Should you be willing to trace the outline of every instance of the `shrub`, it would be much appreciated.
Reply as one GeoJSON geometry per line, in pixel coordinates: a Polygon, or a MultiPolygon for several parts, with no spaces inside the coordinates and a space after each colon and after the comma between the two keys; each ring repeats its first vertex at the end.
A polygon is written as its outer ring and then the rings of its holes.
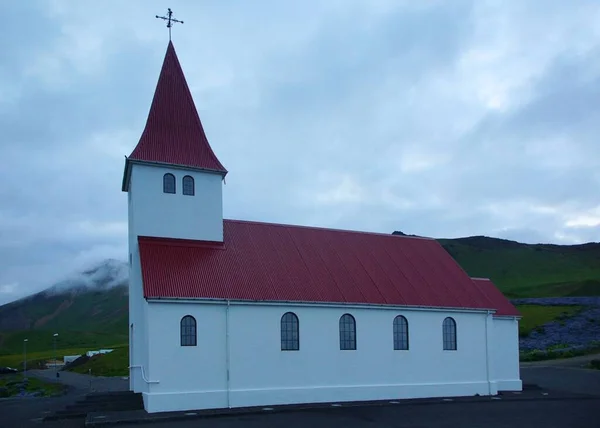
{"type": "Polygon", "coordinates": [[[552,350],[556,350],[565,349],[569,348],[569,345],[562,343],[563,344],[559,344],[553,345],[548,347],[547,350],[551,351],[552,350]]]}
{"type": "Polygon", "coordinates": [[[595,369],[596,369],[600,370],[600,359],[592,359],[589,364],[590,368],[595,369]]]}

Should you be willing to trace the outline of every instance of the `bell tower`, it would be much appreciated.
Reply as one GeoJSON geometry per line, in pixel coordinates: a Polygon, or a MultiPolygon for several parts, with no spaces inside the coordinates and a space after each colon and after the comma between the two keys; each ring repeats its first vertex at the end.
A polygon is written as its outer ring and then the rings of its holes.
{"type": "Polygon", "coordinates": [[[147,391],[148,385],[142,372],[142,367],[148,367],[148,334],[146,326],[147,303],[143,294],[143,277],[138,242],[140,236],[223,242],[223,218],[222,183],[227,171],[216,156],[209,144],[172,42],[169,41],[145,127],[139,141],[130,156],[126,157],[121,191],[128,192],[128,224],[130,272],[129,279],[130,357],[130,388],[137,392],[147,391]]]}

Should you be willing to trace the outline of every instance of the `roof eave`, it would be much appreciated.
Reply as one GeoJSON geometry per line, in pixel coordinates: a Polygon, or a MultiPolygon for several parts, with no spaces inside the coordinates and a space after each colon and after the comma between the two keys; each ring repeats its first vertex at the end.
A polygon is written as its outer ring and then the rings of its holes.
{"type": "Polygon", "coordinates": [[[226,169],[220,170],[215,169],[192,166],[177,164],[167,163],[169,162],[152,161],[137,159],[127,158],[127,162],[133,164],[137,164],[151,166],[155,166],[187,170],[208,173],[221,175],[224,179],[228,172],[226,169]]]}
{"type": "Polygon", "coordinates": [[[123,177],[122,182],[122,191],[127,192],[128,192],[129,188],[130,179],[131,173],[130,162],[129,158],[125,155],[125,161],[123,177]]]}
{"type": "Polygon", "coordinates": [[[371,308],[390,309],[423,310],[462,312],[490,313],[494,314],[497,310],[492,308],[478,308],[414,305],[378,304],[354,302],[350,303],[338,302],[297,301],[283,300],[255,300],[216,298],[171,297],[149,296],[145,295],[147,302],[166,303],[183,303],[187,302],[198,303],[221,304],[258,305],[280,305],[303,306],[340,307],[371,308]]]}

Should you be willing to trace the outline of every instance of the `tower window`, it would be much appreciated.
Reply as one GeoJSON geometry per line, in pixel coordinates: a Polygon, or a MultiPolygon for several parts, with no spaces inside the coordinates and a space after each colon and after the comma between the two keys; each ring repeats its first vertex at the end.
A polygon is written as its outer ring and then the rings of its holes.
{"type": "Polygon", "coordinates": [[[194,195],[194,180],[192,176],[187,175],[185,176],[184,176],[182,181],[183,187],[183,194],[186,195],[194,195]]]}
{"type": "Polygon", "coordinates": [[[163,191],[164,193],[168,193],[175,194],[176,192],[176,187],[175,178],[173,174],[168,173],[163,176],[163,191]]]}

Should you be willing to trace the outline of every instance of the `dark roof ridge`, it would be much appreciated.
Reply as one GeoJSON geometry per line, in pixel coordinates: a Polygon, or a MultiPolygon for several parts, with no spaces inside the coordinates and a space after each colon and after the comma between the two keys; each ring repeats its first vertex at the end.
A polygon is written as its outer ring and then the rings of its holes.
{"type": "Polygon", "coordinates": [[[252,224],[270,226],[287,227],[303,229],[327,231],[343,233],[348,233],[377,236],[388,237],[396,239],[414,239],[436,241],[436,239],[434,238],[418,236],[396,235],[379,232],[360,231],[356,230],[346,229],[331,228],[316,226],[311,226],[291,224],[281,223],[264,222],[251,220],[228,219],[224,219],[224,222],[232,222],[244,224],[252,224]]]}

